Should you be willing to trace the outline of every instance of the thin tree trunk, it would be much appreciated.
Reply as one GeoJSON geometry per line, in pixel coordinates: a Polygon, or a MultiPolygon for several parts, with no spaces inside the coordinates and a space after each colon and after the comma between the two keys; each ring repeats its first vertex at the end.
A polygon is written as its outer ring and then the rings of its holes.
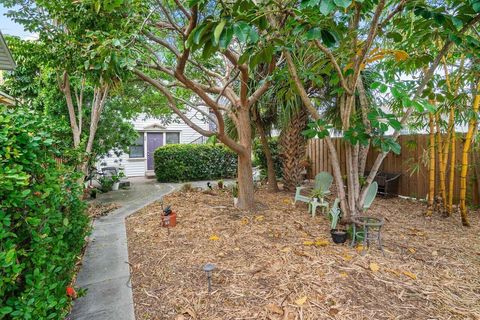
{"type": "Polygon", "coordinates": [[[262,125],[258,115],[256,115],[255,120],[256,128],[260,138],[260,141],[262,145],[262,149],[266,158],[267,166],[267,180],[268,182],[267,187],[270,192],[277,192],[279,191],[276,177],[276,173],[275,166],[269,143],[262,125]]]}
{"type": "Polygon", "coordinates": [[[435,132],[434,117],[432,113],[429,113],[429,126],[430,130],[429,135],[429,180],[428,199],[428,203],[426,215],[431,216],[433,212],[434,205],[435,189],[435,132]]]}
{"type": "MultiPolygon", "coordinates": [[[[447,210],[449,217],[452,213],[453,204],[454,186],[455,177],[456,161],[456,132],[454,122],[452,125],[450,136],[450,159],[449,178],[448,201],[447,206],[447,210]]],[[[450,111],[452,118],[454,113],[454,108],[452,107],[450,111]]]]}
{"type": "MultiPolygon", "coordinates": [[[[468,161],[469,153],[474,133],[476,129],[477,122],[476,117],[472,117],[470,120],[465,142],[462,153],[462,161],[460,181],[460,210],[462,221],[463,226],[470,226],[468,219],[468,214],[466,204],[467,175],[468,171],[468,161]]],[[[480,100],[480,80],[477,80],[476,92],[475,97],[473,104],[473,113],[477,114],[479,110],[480,100]]]]}
{"type": "Polygon", "coordinates": [[[444,150],[445,146],[443,142],[441,130],[440,125],[440,117],[438,113],[435,116],[436,127],[437,151],[437,156],[439,163],[439,169],[440,183],[439,188],[440,194],[442,198],[442,212],[444,212],[446,208],[446,169],[446,161],[444,158],[444,150]]]}

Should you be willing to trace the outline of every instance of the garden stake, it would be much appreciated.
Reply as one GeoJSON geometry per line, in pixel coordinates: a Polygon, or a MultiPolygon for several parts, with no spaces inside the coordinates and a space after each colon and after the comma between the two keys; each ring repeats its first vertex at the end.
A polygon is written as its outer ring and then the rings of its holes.
{"type": "Polygon", "coordinates": [[[208,292],[210,295],[211,291],[211,280],[212,272],[215,268],[215,265],[210,263],[208,263],[204,265],[203,270],[206,272],[208,281],[208,292]]]}

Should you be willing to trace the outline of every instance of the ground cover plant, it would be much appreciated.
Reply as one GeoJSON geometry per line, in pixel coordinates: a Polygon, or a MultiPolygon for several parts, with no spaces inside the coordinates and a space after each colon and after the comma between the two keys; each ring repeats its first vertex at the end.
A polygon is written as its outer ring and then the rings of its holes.
{"type": "Polygon", "coordinates": [[[76,182],[78,175],[54,160],[59,154],[49,133],[53,130],[38,116],[19,107],[9,110],[0,105],[0,301],[0,318],[9,319],[60,319],[64,317],[71,302],[65,291],[72,280],[74,268],[83,246],[89,220],[85,212],[85,204],[81,201],[82,189],[76,182]]]}
{"type": "Polygon", "coordinates": [[[232,195],[225,190],[180,192],[164,197],[164,205],[171,205],[177,216],[177,226],[168,231],[160,227],[161,204],[155,203],[139,211],[127,219],[127,229],[136,317],[143,319],[397,319],[474,319],[480,316],[478,275],[480,266],[478,258],[479,239],[476,235],[480,229],[477,218],[468,233],[452,218],[445,219],[438,216],[419,220],[427,204],[398,198],[388,199],[377,198],[368,214],[385,217],[384,243],[385,257],[374,247],[363,257],[357,248],[333,244],[329,236],[329,220],[320,214],[313,218],[307,213],[306,205],[292,206],[292,194],[282,192],[273,195],[260,188],[256,195],[256,211],[249,213],[232,208],[232,195]],[[217,265],[212,277],[212,294],[207,293],[207,278],[202,268],[208,262],[217,265]]]}

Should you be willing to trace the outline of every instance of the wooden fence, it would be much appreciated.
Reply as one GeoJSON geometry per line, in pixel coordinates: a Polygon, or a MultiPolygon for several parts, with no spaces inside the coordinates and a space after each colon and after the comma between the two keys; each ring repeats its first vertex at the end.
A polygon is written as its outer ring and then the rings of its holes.
{"type": "MultiPolygon", "coordinates": [[[[429,139],[428,135],[405,135],[399,137],[398,141],[401,146],[401,152],[398,156],[391,152],[387,156],[380,167],[380,171],[391,173],[401,173],[399,188],[399,194],[405,196],[416,198],[425,198],[428,192],[428,151],[429,139]]],[[[330,158],[328,152],[328,148],[324,140],[316,139],[310,139],[307,145],[307,156],[311,164],[309,172],[309,178],[314,177],[318,172],[325,171],[332,172],[330,158]]],[[[467,202],[476,205],[480,205],[480,200],[478,188],[473,168],[470,167],[467,179],[467,202]]],[[[465,140],[459,137],[456,144],[455,182],[454,183],[454,202],[458,200],[460,189],[460,172],[461,158],[464,141],[465,140]]],[[[342,173],[344,176],[346,170],[345,157],[345,148],[343,140],[335,137],[333,141],[340,159],[342,173]]],[[[371,148],[368,155],[366,168],[367,172],[372,166],[378,152],[371,148]]],[[[438,158],[436,168],[437,179],[436,188],[438,187],[439,170],[438,158]]],[[[473,156],[471,154],[469,164],[475,165],[473,156]]],[[[449,179],[447,174],[447,189],[449,179]]],[[[446,171],[449,172],[449,164],[446,171]]],[[[440,191],[437,189],[436,194],[440,191]]]]}

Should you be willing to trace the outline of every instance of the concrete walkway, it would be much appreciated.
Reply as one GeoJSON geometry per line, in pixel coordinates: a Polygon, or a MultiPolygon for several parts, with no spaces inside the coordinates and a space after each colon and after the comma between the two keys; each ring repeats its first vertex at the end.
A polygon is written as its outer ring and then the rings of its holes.
{"type": "Polygon", "coordinates": [[[175,189],[178,185],[170,184],[160,184],[153,179],[138,178],[140,179],[131,179],[131,189],[112,192],[99,196],[98,202],[116,202],[123,206],[107,216],[95,220],[92,233],[82,262],[82,266],[78,275],[75,286],[79,288],[87,289],[86,295],[75,300],[72,311],[68,319],[75,320],[131,320],[135,319],[128,258],[128,253],[125,221],[126,217],[147,205],[159,199],[164,195],[175,189]]]}

